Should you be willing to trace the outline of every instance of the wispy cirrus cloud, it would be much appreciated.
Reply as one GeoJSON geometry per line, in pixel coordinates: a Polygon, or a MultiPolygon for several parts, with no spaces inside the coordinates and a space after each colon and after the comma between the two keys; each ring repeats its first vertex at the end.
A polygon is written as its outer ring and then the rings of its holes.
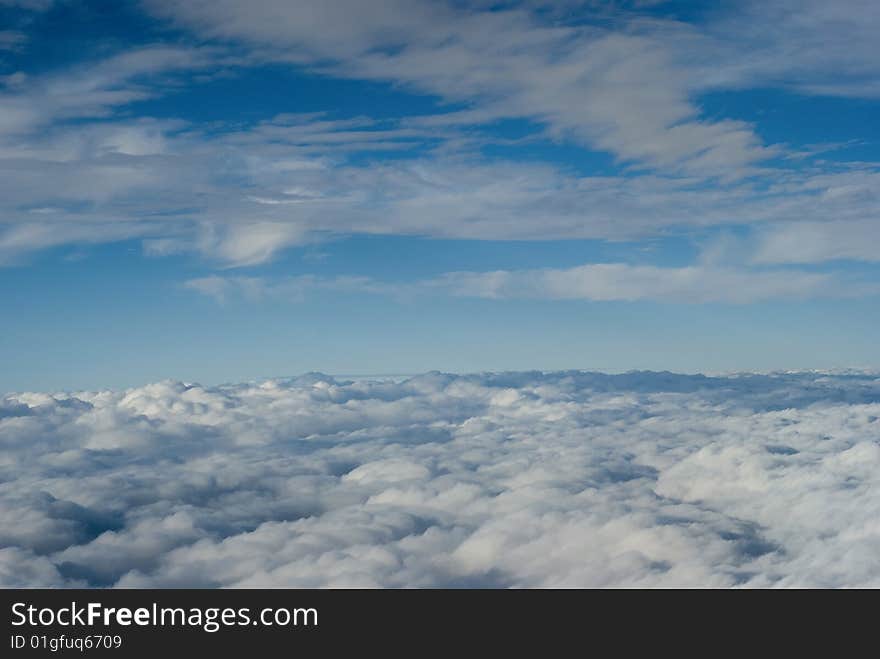
{"type": "MultiPolygon", "coordinates": [[[[194,135],[176,123],[141,121],[88,126],[53,133],[46,141],[0,147],[4,215],[0,230],[0,243],[8,261],[46,245],[42,240],[26,241],[28,235],[82,236],[87,243],[114,240],[121,235],[144,238],[148,253],[196,252],[226,267],[266,263],[286,247],[329,237],[363,233],[485,240],[533,240],[566,239],[630,240],[725,226],[789,226],[821,224],[845,242],[848,226],[863,226],[867,231],[878,208],[876,169],[869,167],[828,172],[778,172],[760,180],[706,187],[700,180],[665,176],[578,176],[551,165],[523,162],[484,162],[473,156],[438,155],[356,165],[311,144],[283,146],[260,133],[207,136],[194,135]]],[[[861,259],[868,249],[859,235],[853,235],[847,255],[861,259]]],[[[337,145],[352,149],[371,148],[371,134],[337,145]]],[[[310,140],[301,126],[295,140],[310,140]]],[[[324,126],[315,129],[323,140],[324,126]]]]}
{"type": "Polygon", "coordinates": [[[55,0],[0,0],[0,7],[9,7],[31,11],[43,11],[49,8],[54,4],[55,0]]]}
{"type": "Polygon", "coordinates": [[[217,64],[215,50],[169,46],[151,46],[122,52],[99,61],[76,65],[61,73],[49,73],[35,77],[23,76],[0,92],[0,102],[5,107],[0,122],[0,138],[5,140],[30,133],[55,122],[72,119],[111,117],[115,109],[162,93],[142,79],[150,76],[154,85],[158,76],[195,70],[217,64]]]}
{"type": "MultiPolygon", "coordinates": [[[[739,35],[762,11],[791,12],[789,4],[750,5],[738,13],[714,11],[694,24],[647,17],[635,6],[587,8],[584,21],[531,11],[534,5],[497,8],[417,2],[364,10],[363,3],[283,3],[266,0],[243,9],[239,2],[147,3],[154,11],[192,30],[211,45],[145,46],[40,75],[10,74],[0,94],[5,110],[0,119],[0,263],[17,263],[46,246],[142,238],[148,255],[194,252],[224,267],[249,267],[270,261],[289,246],[358,233],[483,240],[599,239],[616,240],[698,232],[712,226],[763,227],[746,262],[783,261],[774,238],[804,222],[804,236],[833,233],[835,249],[822,251],[819,239],[793,257],[806,262],[837,258],[872,260],[863,236],[878,211],[877,163],[816,163],[809,159],[821,151],[766,145],[747,123],[703,116],[697,98],[702,91],[768,83],[759,62],[778,62],[778,85],[794,84],[796,65],[810,70],[809,48],[828,11],[834,19],[828,30],[839,36],[852,19],[809,2],[794,25],[770,27],[756,35],[755,55],[736,70],[721,34],[739,35]],[[380,119],[287,113],[249,123],[230,120],[205,125],[126,114],[131,103],[163,95],[194,73],[213,75],[229,64],[244,69],[279,60],[317,74],[389,81],[457,103],[455,111],[380,119]],[[612,152],[624,167],[609,175],[579,174],[564,166],[515,157],[485,159],[479,147],[505,141],[486,128],[501,117],[524,117],[544,126],[535,136],[612,152]],[[790,47],[790,62],[767,51],[779,30],[790,47]],[[770,167],[765,159],[778,154],[797,165],[770,167]]],[[[839,68],[871,75],[862,46],[839,68]]],[[[852,14],[874,21],[871,9],[854,3],[852,14]]]]}
{"type": "Polygon", "coordinates": [[[527,117],[547,124],[552,132],[613,153],[622,160],[694,173],[731,175],[775,154],[775,150],[763,144],[748,124],[739,121],[701,119],[698,107],[691,101],[692,81],[682,52],[701,43],[703,36],[682,23],[623,19],[611,28],[585,25],[543,24],[524,8],[484,11],[479,6],[462,9],[446,3],[414,2],[385,4],[375,12],[358,2],[294,3],[264,0],[244,10],[237,2],[195,2],[182,5],[156,0],[147,4],[155,11],[212,38],[244,40],[266,55],[338,75],[400,82],[453,101],[474,104],[481,122],[502,117],[527,117]]]}
{"type": "Polygon", "coordinates": [[[27,38],[23,32],[11,30],[0,30],[0,52],[7,50],[16,50],[23,44],[26,42],[27,38]]]}
{"type": "Polygon", "coordinates": [[[393,296],[402,300],[431,295],[480,298],[497,300],[522,299],[606,301],[655,301],[671,303],[713,303],[742,304],[769,300],[880,295],[880,285],[868,281],[847,279],[833,274],[784,269],[750,269],[707,264],[681,267],[661,267],[620,263],[596,263],[566,269],[504,270],[480,272],[449,272],[433,278],[414,281],[384,281],[365,276],[322,277],[311,275],[283,278],[212,275],[183,282],[185,287],[213,298],[222,303],[232,299],[300,301],[308,295],[323,292],[349,292],[393,296]]]}
{"type": "Polygon", "coordinates": [[[871,218],[860,221],[840,222],[833,223],[811,222],[775,224],[759,232],[753,260],[758,263],[814,263],[837,260],[880,261],[880,252],[875,241],[880,232],[880,219],[871,218]]]}
{"type": "Polygon", "coordinates": [[[711,66],[705,70],[706,81],[722,87],[751,87],[767,86],[788,88],[805,94],[877,99],[880,94],[880,64],[876,55],[875,40],[880,24],[880,12],[873,0],[844,0],[837,2],[825,2],[821,0],[749,0],[712,12],[704,27],[711,44],[707,59],[711,66]]]}

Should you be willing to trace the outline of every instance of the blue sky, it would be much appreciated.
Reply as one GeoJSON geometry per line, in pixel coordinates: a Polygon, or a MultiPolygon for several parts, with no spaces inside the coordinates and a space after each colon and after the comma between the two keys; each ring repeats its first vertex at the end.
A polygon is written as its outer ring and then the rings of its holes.
{"type": "Polygon", "coordinates": [[[217,382],[318,371],[347,374],[573,368],[701,371],[880,366],[875,330],[880,320],[880,216],[880,60],[875,46],[880,9],[870,0],[735,2],[453,2],[414,0],[309,2],[0,0],[0,390],[119,387],[165,378],[217,382]]]}

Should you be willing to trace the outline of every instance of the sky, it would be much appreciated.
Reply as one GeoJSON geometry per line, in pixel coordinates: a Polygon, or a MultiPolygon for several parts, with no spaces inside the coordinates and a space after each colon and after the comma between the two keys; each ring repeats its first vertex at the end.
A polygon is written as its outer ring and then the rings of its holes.
{"type": "Polygon", "coordinates": [[[465,372],[532,369],[653,370],[699,372],[880,366],[880,250],[880,59],[876,46],[880,8],[874,0],[763,0],[759,2],[338,0],[309,1],[255,0],[126,1],[0,0],[0,391],[125,387],[168,378],[214,383],[319,371],[338,374],[408,374],[434,370],[465,372]]]}

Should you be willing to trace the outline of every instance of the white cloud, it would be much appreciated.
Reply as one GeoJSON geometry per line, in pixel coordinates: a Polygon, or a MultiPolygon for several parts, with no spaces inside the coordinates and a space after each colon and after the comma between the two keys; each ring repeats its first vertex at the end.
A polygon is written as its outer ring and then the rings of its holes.
{"type": "Polygon", "coordinates": [[[707,23],[706,30],[713,42],[713,48],[707,53],[705,74],[707,82],[724,86],[742,87],[779,86],[810,94],[872,98],[880,97],[880,64],[876,55],[876,35],[880,27],[880,10],[874,0],[750,0],[733,4],[717,13],[707,23]]]}
{"type": "Polygon", "coordinates": [[[106,242],[125,237],[145,237],[149,253],[196,251],[227,266],[251,265],[269,260],[285,247],[306,243],[322,236],[342,236],[359,233],[498,240],[599,239],[630,240],[715,226],[813,222],[864,222],[878,211],[877,170],[872,166],[797,172],[767,171],[761,179],[706,186],[698,179],[667,176],[579,176],[544,163],[483,160],[473,155],[446,153],[353,164],[343,154],[393,142],[402,149],[423,144],[415,130],[385,130],[375,124],[342,125],[319,118],[286,118],[258,125],[252,130],[203,136],[180,122],[147,120],[102,122],[52,130],[42,137],[0,144],[0,261],[15,261],[28,252],[48,245],[40,236],[51,237],[51,244],[106,242]],[[52,207],[53,214],[33,212],[52,207]]]}
{"type": "Polygon", "coordinates": [[[880,217],[862,221],[822,223],[818,222],[788,223],[773,225],[759,232],[754,261],[760,263],[812,263],[842,259],[865,261],[880,261],[880,249],[877,245],[876,239],[880,232],[880,217]]]}
{"type": "Polygon", "coordinates": [[[619,375],[532,372],[459,376],[433,373],[402,381],[337,381],[322,375],[211,388],[168,381],[123,391],[9,394],[0,404],[0,580],[4,585],[251,586],[880,586],[880,533],[875,512],[880,504],[880,377],[870,373],[799,373],[713,377],[638,372],[619,375]]]}
{"type": "Polygon", "coordinates": [[[698,107],[689,100],[693,90],[688,62],[693,61],[691,49],[701,47],[703,37],[680,22],[632,21],[614,29],[544,24],[527,11],[516,9],[453,8],[452,4],[422,1],[385,3],[367,8],[359,1],[290,3],[277,0],[260,0],[245,7],[231,0],[179,3],[154,0],[148,3],[159,15],[167,16],[210,37],[239,39],[256,45],[264,56],[275,50],[273,56],[339,75],[400,82],[451,101],[476,104],[485,119],[504,117],[529,117],[548,124],[554,132],[611,152],[623,160],[706,175],[740,175],[756,162],[771,156],[775,150],[764,146],[748,124],[737,121],[700,119],[698,107]]]}
{"type": "MultiPolygon", "coordinates": [[[[878,211],[876,164],[803,163],[801,169],[761,168],[756,164],[770,154],[748,125],[736,121],[701,117],[694,96],[704,90],[766,82],[756,63],[734,70],[744,53],[731,57],[720,34],[737,34],[764,9],[756,5],[743,14],[711,13],[708,25],[694,26],[655,20],[598,3],[602,26],[566,26],[556,13],[550,21],[524,9],[488,11],[484,2],[456,10],[434,2],[401,2],[365,10],[362,3],[223,2],[151,3],[151,7],[216,39],[240,38],[256,44],[248,56],[233,58],[222,43],[209,47],[150,46],[43,75],[10,74],[0,97],[0,264],[20,263],[33,251],[59,245],[141,238],[148,254],[196,252],[223,266],[246,267],[272,260],[285,248],[324,238],[362,233],[488,240],[596,239],[637,241],[650,236],[693,233],[705,227],[771,225],[761,236],[756,262],[782,262],[772,237],[829,223],[822,233],[853,238],[834,250],[802,248],[798,262],[844,257],[873,260],[854,227],[868,227],[878,211]],[[283,115],[249,126],[233,123],[192,126],[180,121],[119,116],[128,104],[166,92],[170,75],[221,73],[229,65],[255,64],[278,57],[303,64],[317,74],[387,79],[464,103],[467,108],[450,114],[380,120],[359,117],[337,120],[320,114],[283,115]],[[477,150],[489,137],[477,126],[503,116],[531,117],[547,124],[548,136],[610,150],[623,160],[656,167],[658,173],[586,176],[538,162],[485,160],[477,150]],[[406,158],[376,158],[389,150],[407,154],[406,158]]],[[[801,38],[812,44],[824,9],[809,2],[799,28],[780,26],[798,59],[811,49],[793,47],[801,38]]],[[[775,41],[762,32],[755,53],[775,41]]],[[[875,13],[857,6],[870,24],[875,13]]],[[[835,31],[851,19],[832,20],[835,31]]],[[[810,150],[778,153],[804,157],[810,150]]],[[[761,54],[761,62],[785,58],[761,54]]]]}
{"type": "Polygon", "coordinates": [[[211,224],[204,225],[204,231],[199,240],[202,251],[220,258],[231,267],[251,265],[268,261],[280,248],[303,242],[305,232],[295,224],[290,222],[246,222],[243,221],[221,227],[211,224]]]}
{"type": "Polygon", "coordinates": [[[695,266],[668,268],[611,263],[585,265],[563,270],[553,269],[526,271],[464,272],[450,273],[426,285],[462,296],[492,298],[577,299],[602,301],[613,300],[650,300],[699,303],[714,302],[745,303],[778,298],[798,298],[840,294],[832,278],[827,275],[794,271],[753,271],[730,268],[695,266]]]}
{"type": "Polygon", "coordinates": [[[592,3],[578,8],[579,21],[562,14],[532,12],[535,3],[512,6],[419,1],[386,3],[368,9],[359,1],[290,3],[277,0],[260,0],[245,7],[233,0],[179,3],[151,0],[146,6],[207,38],[239,40],[253,45],[259,57],[285,60],[336,75],[394,81],[471,107],[438,120],[484,122],[500,117],[528,117],[547,124],[551,133],[606,150],[626,161],[703,175],[743,175],[755,163],[780,152],[779,148],[766,146],[747,122],[702,117],[692,97],[717,88],[784,87],[808,93],[875,97],[880,91],[880,75],[874,45],[880,14],[872,0],[849,0],[838,2],[776,0],[733,4],[707,11],[705,20],[696,25],[644,16],[639,5],[592,3]]]}
{"type": "Polygon", "coordinates": [[[78,118],[107,117],[115,108],[157,95],[157,90],[139,82],[138,77],[167,75],[200,69],[210,64],[217,64],[216,51],[209,49],[192,49],[180,47],[152,46],[123,52],[99,61],[76,65],[68,70],[26,79],[22,85],[0,92],[0,102],[5,107],[0,119],[0,137],[23,135],[59,120],[78,118]]]}
{"type": "Polygon", "coordinates": [[[251,301],[266,298],[298,302],[313,292],[353,292],[393,296],[405,300],[426,295],[446,295],[492,299],[551,299],[555,300],[628,301],[646,300],[680,303],[702,303],[715,302],[741,304],[774,299],[863,296],[880,294],[880,287],[869,282],[845,280],[836,275],[785,269],[748,269],[710,265],[699,265],[680,267],[661,267],[620,263],[598,263],[563,269],[544,269],[513,271],[450,272],[431,279],[407,282],[387,282],[364,276],[320,277],[309,275],[274,279],[235,276],[223,277],[214,275],[185,281],[185,287],[223,302],[230,298],[243,298],[251,301]]]}
{"type": "Polygon", "coordinates": [[[304,275],[272,280],[262,277],[228,276],[211,275],[184,281],[183,287],[213,298],[221,304],[231,300],[243,299],[249,301],[256,301],[264,299],[280,300],[288,302],[301,302],[310,294],[320,292],[349,293],[387,295],[406,297],[434,286],[433,282],[420,282],[412,285],[392,284],[375,280],[365,276],[349,276],[321,277],[313,275],[304,275]]]}

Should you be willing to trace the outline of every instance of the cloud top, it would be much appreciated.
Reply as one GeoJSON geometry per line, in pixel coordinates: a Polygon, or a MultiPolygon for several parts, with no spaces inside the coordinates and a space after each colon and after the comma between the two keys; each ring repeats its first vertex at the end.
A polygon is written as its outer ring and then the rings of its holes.
{"type": "Polygon", "coordinates": [[[404,380],[343,381],[321,375],[217,387],[166,381],[124,391],[9,394],[0,403],[0,580],[5,586],[414,586],[878,586],[880,435],[880,377],[869,372],[745,374],[720,377],[651,373],[528,372],[467,375],[431,373],[404,380]]]}

